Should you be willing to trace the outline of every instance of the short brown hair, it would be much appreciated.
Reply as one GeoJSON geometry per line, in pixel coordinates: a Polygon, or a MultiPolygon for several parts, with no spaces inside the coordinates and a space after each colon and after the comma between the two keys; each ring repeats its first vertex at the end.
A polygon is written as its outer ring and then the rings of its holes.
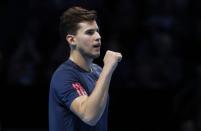
{"type": "Polygon", "coordinates": [[[64,38],[67,34],[71,34],[75,35],[77,32],[77,31],[79,28],[78,24],[81,22],[86,21],[91,21],[96,20],[97,14],[96,16],[96,11],[92,10],[88,10],[78,6],[77,6],[69,8],[65,11],[64,12],[60,18],[60,30],[63,37],[64,34],[64,38]]]}

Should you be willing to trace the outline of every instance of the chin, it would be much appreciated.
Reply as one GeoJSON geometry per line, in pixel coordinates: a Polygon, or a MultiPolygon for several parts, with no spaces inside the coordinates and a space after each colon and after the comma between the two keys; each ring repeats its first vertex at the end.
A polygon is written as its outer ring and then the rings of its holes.
{"type": "Polygon", "coordinates": [[[98,58],[100,55],[101,54],[96,54],[98,55],[94,55],[94,59],[98,58]]]}
{"type": "Polygon", "coordinates": [[[96,53],[98,54],[93,54],[90,56],[94,59],[98,58],[100,55],[100,53],[96,53]]]}

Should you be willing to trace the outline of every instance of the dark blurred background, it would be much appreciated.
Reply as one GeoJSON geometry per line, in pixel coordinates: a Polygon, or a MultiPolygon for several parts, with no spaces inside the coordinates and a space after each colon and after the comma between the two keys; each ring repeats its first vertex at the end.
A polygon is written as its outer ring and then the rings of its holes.
{"type": "Polygon", "coordinates": [[[109,131],[145,131],[149,130],[160,131],[201,131],[201,45],[201,17],[199,12],[201,11],[201,0],[117,0],[115,1],[101,0],[2,0],[0,6],[0,80],[1,98],[0,131],[48,131],[48,99],[49,83],[53,72],[57,67],[60,64],[68,58],[69,52],[68,46],[64,41],[60,39],[58,27],[59,17],[64,10],[74,5],[79,5],[86,8],[98,11],[98,22],[102,39],[102,55],[95,62],[102,65],[102,61],[105,51],[109,49],[122,52],[123,58],[113,76],[110,89],[110,98],[109,131]]]}

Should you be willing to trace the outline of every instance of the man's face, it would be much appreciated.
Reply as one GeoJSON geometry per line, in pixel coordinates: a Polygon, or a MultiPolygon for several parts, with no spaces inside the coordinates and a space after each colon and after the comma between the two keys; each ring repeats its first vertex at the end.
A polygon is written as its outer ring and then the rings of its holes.
{"type": "Polygon", "coordinates": [[[75,37],[76,50],[80,52],[85,57],[92,58],[92,59],[96,58],[100,56],[101,39],[101,38],[99,34],[99,30],[96,21],[93,21],[89,22],[83,22],[79,23],[80,28],[79,29],[76,34],[75,37]]]}

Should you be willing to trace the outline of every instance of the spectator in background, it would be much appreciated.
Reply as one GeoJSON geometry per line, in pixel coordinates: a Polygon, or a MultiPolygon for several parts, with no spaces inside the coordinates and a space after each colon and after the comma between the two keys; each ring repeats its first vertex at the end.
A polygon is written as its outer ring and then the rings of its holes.
{"type": "Polygon", "coordinates": [[[34,84],[36,84],[37,66],[39,65],[40,60],[40,56],[34,46],[33,39],[29,36],[25,36],[22,43],[20,43],[20,44],[16,51],[13,55],[9,64],[7,80],[10,84],[16,85],[27,86],[31,86],[34,84]]]}
{"type": "Polygon", "coordinates": [[[182,70],[181,61],[176,52],[175,54],[172,37],[167,33],[158,32],[153,34],[150,41],[144,40],[144,42],[139,44],[137,48],[136,55],[136,77],[137,81],[140,86],[155,88],[172,88],[178,85],[181,80],[182,76],[182,70]]]}
{"type": "Polygon", "coordinates": [[[28,86],[33,86],[35,83],[36,85],[36,76],[38,72],[38,66],[40,65],[41,57],[36,47],[35,48],[36,44],[35,42],[38,34],[37,29],[38,31],[38,22],[33,20],[34,19],[30,19],[30,20],[25,31],[23,36],[22,37],[18,47],[11,57],[8,67],[7,78],[8,83],[13,85],[28,86]]]}

